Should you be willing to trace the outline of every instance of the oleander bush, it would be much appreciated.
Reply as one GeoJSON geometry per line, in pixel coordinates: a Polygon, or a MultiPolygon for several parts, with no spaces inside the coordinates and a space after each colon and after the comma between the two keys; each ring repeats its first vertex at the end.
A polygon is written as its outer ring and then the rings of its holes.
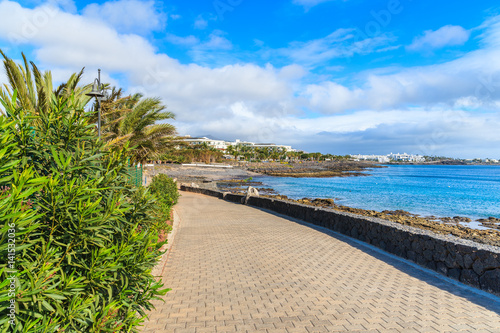
{"type": "Polygon", "coordinates": [[[152,308],[151,301],[168,292],[150,273],[157,262],[163,242],[158,242],[158,232],[162,227],[162,216],[158,212],[158,205],[164,204],[147,191],[134,189],[128,184],[127,163],[129,147],[106,148],[95,135],[95,125],[89,122],[90,115],[75,103],[75,95],[53,97],[43,109],[35,108],[35,112],[22,107],[14,90],[12,99],[0,98],[5,114],[0,116],[0,283],[0,332],[135,332],[144,319],[146,311],[152,308]],[[9,267],[9,235],[15,234],[15,251],[14,264],[9,267]],[[9,318],[11,299],[15,299],[15,319],[9,318]],[[12,275],[16,279],[15,290],[9,290],[12,275]]]}
{"type": "MultiPolygon", "coordinates": [[[[158,210],[160,213],[159,219],[165,221],[165,222],[171,218],[171,208],[178,202],[179,194],[176,182],[171,178],[164,174],[160,174],[153,177],[153,178],[149,188],[152,194],[156,197],[158,204],[159,208],[158,210]]],[[[169,226],[165,224],[164,227],[169,230],[169,226]]]]}

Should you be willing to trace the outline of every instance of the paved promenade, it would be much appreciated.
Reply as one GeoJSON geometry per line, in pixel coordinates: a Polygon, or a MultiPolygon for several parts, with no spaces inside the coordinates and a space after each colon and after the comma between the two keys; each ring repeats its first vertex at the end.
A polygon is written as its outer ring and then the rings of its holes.
{"type": "Polygon", "coordinates": [[[144,326],[144,332],[346,332],[500,332],[500,299],[468,288],[358,242],[325,230],[249,207],[230,203],[202,195],[184,192],[176,209],[180,218],[180,227],[162,275],[166,286],[173,289],[164,297],[165,302],[156,302],[157,310],[150,313],[150,321],[144,326]]]}

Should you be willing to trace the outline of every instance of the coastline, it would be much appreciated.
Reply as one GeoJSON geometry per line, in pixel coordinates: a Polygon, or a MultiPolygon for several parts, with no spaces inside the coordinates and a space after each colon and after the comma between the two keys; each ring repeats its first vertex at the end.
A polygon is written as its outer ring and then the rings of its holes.
{"type": "MultiPolygon", "coordinates": [[[[275,193],[276,194],[259,194],[262,197],[277,199],[299,204],[328,209],[344,213],[351,213],[366,217],[377,218],[397,223],[406,226],[414,227],[443,235],[452,235],[463,239],[494,246],[500,246],[500,219],[491,220],[487,219],[481,223],[486,229],[476,229],[463,225],[472,221],[470,218],[457,216],[453,217],[424,217],[402,210],[397,210],[391,211],[387,210],[381,211],[362,209],[336,204],[334,199],[313,198],[293,199],[287,197],[287,196],[275,193]]],[[[258,188],[262,183],[234,180],[233,183],[236,187],[226,186],[232,182],[224,182],[216,189],[226,192],[237,194],[245,194],[248,186],[255,187],[259,192],[269,190],[265,188],[258,188]]]]}
{"type": "MultiPolygon", "coordinates": [[[[253,165],[239,165],[232,168],[205,168],[174,165],[166,165],[156,166],[156,173],[165,173],[171,177],[176,178],[179,184],[192,185],[203,188],[228,192],[239,194],[246,193],[249,186],[256,188],[262,197],[269,197],[312,206],[325,208],[370,217],[374,217],[398,223],[402,225],[411,226],[445,235],[450,234],[462,238],[489,245],[500,246],[500,219],[485,219],[478,221],[487,230],[474,229],[465,224],[472,222],[469,218],[457,216],[451,217],[424,217],[401,210],[389,210],[377,211],[338,205],[333,199],[306,198],[294,200],[265,187],[263,183],[252,181],[253,177],[271,174],[275,166],[278,174],[285,168],[291,168],[281,164],[275,165],[264,163],[265,170],[260,170],[253,165]],[[258,170],[267,172],[254,172],[258,170]]],[[[359,172],[368,168],[344,171],[343,177],[350,176],[352,172],[356,176],[369,174],[359,172]]],[[[314,169],[301,166],[301,173],[310,174],[318,171],[316,165],[311,163],[314,169]]],[[[289,178],[294,176],[285,175],[289,178]]]]}
{"type": "Polygon", "coordinates": [[[151,177],[159,173],[165,173],[170,177],[175,178],[182,182],[207,183],[225,180],[240,180],[265,175],[279,177],[316,178],[367,176],[366,170],[372,168],[383,168],[385,167],[377,163],[362,161],[357,162],[351,161],[312,161],[284,163],[276,162],[237,162],[231,161],[226,164],[200,165],[165,164],[147,165],[144,170],[146,177],[151,177]]]}

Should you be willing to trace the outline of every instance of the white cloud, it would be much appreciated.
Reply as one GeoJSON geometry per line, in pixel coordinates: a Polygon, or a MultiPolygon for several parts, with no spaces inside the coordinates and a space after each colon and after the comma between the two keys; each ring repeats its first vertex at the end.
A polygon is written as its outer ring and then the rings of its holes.
{"type": "Polygon", "coordinates": [[[171,34],[167,34],[165,37],[167,41],[168,41],[173,44],[187,46],[191,46],[196,45],[200,42],[198,38],[192,35],[186,36],[187,37],[182,37],[171,34]]]}
{"type": "MultiPolygon", "coordinates": [[[[35,61],[42,68],[52,68],[56,80],[63,80],[83,67],[88,67],[83,82],[92,82],[98,68],[103,68],[103,80],[126,88],[128,92],[141,92],[149,96],[159,96],[177,116],[176,124],[181,134],[209,134],[227,139],[241,138],[256,141],[268,141],[286,144],[309,150],[337,153],[385,153],[389,150],[424,151],[431,154],[449,154],[500,157],[500,144],[497,131],[500,125],[500,116],[496,113],[480,113],[476,108],[498,110],[500,101],[500,24],[492,21],[487,24],[482,48],[453,61],[439,65],[410,68],[385,68],[360,73],[351,80],[357,85],[346,85],[344,81],[328,81],[312,84],[314,77],[298,62],[311,63],[331,57],[327,45],[345,45],[345,54],[353,44],[348,37],[353,31],[341,31],[329,36],[327,41],[310,41],[320,56],[316,59],[304,49],[308,42],[296,46],[295,62],[283,68],[242,63],[212,67],[195,64],[184,64],[157,50],[146,38],[134,34],[120,33],[117,28],[91,17],[67,13],[53,7],[43,6],[33,9],[27,9],[12,1],[2,1],[0,6],[0,39],[8,43],[34,49],[35,61]],[[307,119],[302,109],[318,113],[317,118],[307,119]]],[[[234,48],[222,31],[214,31],[208,39],[199,41],[195,36],[178,37],[169,34],[170,41],[203,49],[222,52],[234,48]]],[[[349,52],[369,52],[389,41],[369,41],[359,47],[361,51],[349,52]]],[[[6,80],[0,76],[0,84],[6,80]]]]}
{"type": "Polygon", "coordinates": [[[229,50],[233,47],[231,42],[223,36],[225,34],[221,31],[216,30],[210,34],[209,37],[208,41],[207,41],[200,46],[204,49],[218,49],[229,50]]]}
{"type": "Polygon", "coordinates": [[[301,5],[302,6],[307,10],[313,7],[322,3],[333,1],[334,0],[293,0],[293,3],[297,5],[301,5]]]}
{"type": "Polygon", "coordinates": [[[23,1],[17,1],[23,4],[27,4],[36,6],[45,5],[49,5],[55,7],[60,8],[67,12],[74,13],[76,13],[77,9],[76,5],[74,0],[25,0],[23,1]]]}
{"type": "Polygon", "coordinates": [[[439,49],[448,46],[456,46],[465,44],[468,40],[470,35],[470,32],[460,26],[447,25],[435,31],[429,30],[424,32],[424,36],[416,37],[411,45],[408,46],[407,49],[412,51],[429,50],[439,49]]]}
{"type": "Polygon", "coordinates": [[[219,30],[214,30],[208,37],[207,39],[191,47],[188,53],[195,63],[217,66],[223,66],[228,63],[234,63],[238,61],[229,53],[233,48],[231,41],[224,37],[225,33],[219,30]]]}
{"type": "Polygon", "coordinates": [[[404,108],[410,105],[431,106],[437,105],[467,109],[479,109],[494,110],[500,98],[500,42],[500,20],[491,20],[484,26],[486,30],[483,35],[483,48],[466,54],[461,57],[443,64],[405,68],[382,68],[359,73],[355,78],[356,85],[343,85],[338,82],[327,81],[308,85],[302,93],[310,108],[327,114],[343,112],[351,110],[368,109],[382,110],[393,108],[404,108]]]}
{"type": "MultiPolygon", "coordinates": [[[[74,0],[49,0],[48,3],[59,7],[65,11],[69,12],[74,13],[77,11],[77,8],[75,3],[74,0]]],[[[37,2],[43,3],[43,1],[39,1],[37,2]]]]}
{"type": "Polygon", "coordinates": [[[156,10],[154,1],[124,0],[106,2],[100,5],[95,3],[87,5],[82,11],[84,16],[91,18],[100,20],[113,26],[119,31],[123,33],[146,33],[160,29],[164,27],[166,23],[166,16],[156,10]]]}
{"type": "Polygon", "coordinates": [[[196,19],[194,23],[194,27],[195,29],[199,29],[201,30],[206,29],[208,25],[208,21],[200,17],[196,19]]]}
{"type": "Polygon", "coordinates": [[[358,74],[357,81],[361,83],[356,86],[345,86],[335,82],[328,81],[318,84],[309,84],[303,92],[303,97],[308,100],[311,108],[327,114],[367,108],[380,110],[411,105],[431,106],[436,105],[457,105],[465,99],[474,100],[476,107],[491,108],[496,101],[500,100],[500,50],[492,49],[472,52],[466,56],[450,62],[438,65],[400,69],[394,73],[394,68],[387,73],[367,72],[358,74]]]}
{"type": "Polygon", "coordinates": [[[281,57],[285,57],[296,63],[302,64],[306,66],[317,66],[336,58],[344,58],[359,54],[365,55],[374,52],[383,52],[394,48],[388,48],[389,44],[395,41],[394,37],[384,34],[371,38],[366,38],[366,36],[356,29],[338,29],[325,37],[305,42],[293,42],[286,48],[274,50],[268,50],[266,56],[281,57]]]}
{"type": "Polygon", "coordinates": [[[224,37],[225,33],[219,30],[214,30],[208,37],[206,40],[202,41],[197,37],[193,35],[191,35],[184,37],[178,36],[171,34],[166,34],[165,39],[173,44],[187,46],[191,47],[191,53],[196,52],[202,52],[218,50],[231,50],[233,47],[232,43],[226,38],[224,37]]]}

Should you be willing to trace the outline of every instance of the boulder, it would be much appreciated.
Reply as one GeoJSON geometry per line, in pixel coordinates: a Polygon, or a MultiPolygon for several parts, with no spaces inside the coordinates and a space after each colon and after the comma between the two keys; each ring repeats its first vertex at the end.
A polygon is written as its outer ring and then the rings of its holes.
{"type": "Polygon", "coordinates": [[[500,293],[500,269],[493,269],[495,270],[491,270],[484,272],[484,274],[479,278],[481,289],[482,289],[486,291],[498,294],[500,293]]]}

